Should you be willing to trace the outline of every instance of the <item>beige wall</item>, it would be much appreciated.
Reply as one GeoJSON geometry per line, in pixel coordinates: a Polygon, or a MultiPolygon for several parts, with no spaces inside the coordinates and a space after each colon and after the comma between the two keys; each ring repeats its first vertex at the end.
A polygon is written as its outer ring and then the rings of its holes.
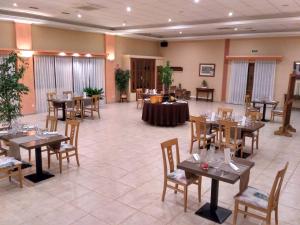
{"type": "Polygon", "coordinates": [[[182,87],[192,92],[192,96],[196,95],[195,89],[201,86],[202,79],[204,79],[208,82],[208,86],[215,89],[215,101],[220,101],[221,97],[222,80],[223,72],[224,54],[225,40],[213,40],[211,41],[200,41],[178,42],[169,42],[169,46],[165,48],[161,48],[161,54],[165,59],[170,61],[171,66],[178,66],[183,67],[183,72],[174,72],[174,80],[173,84],[178,86],[179,83],[181,83],[182,87]],[[209,77],[205,78],[199,76],[199,63],[212,63],[216,64],[216,70],[215,77],[209,77]]]}
{"type": "Polygon", "coordinates": [[[123,56],[126,55],[132,55],[151,56],[159,56],[159,42],[157,41],[143,40],[133,38],[129,38],[120,36],[116,36],[116,63],[120,65],[120,67],[123,67],[123,56]]]}
{"type": "Polygon", "coordinates": [[[14,23],[12,22],[10,22],[0,21],[0,29],[1,33],[0,38],[0,48],[8,49],[12,49],[16,48],[16,44],[15,31],[14,23]]]}
{"type": "Polygon", "coordinates": [[[269,38],[251,39],[247,39],[231,40],[230,45],[230,55],[252,55],[251,51],[254,49],[259,51],[255,55],[278,55],[283,56],[283,61],[278,62],[276,69],[275,94],[275,99],[283,103],[284,95],[287,91],[289,74],[293,71],[293,61],[300,61],[300,52],[298,47],[300,46],[300,37],[287,37],[285,38],[269,38]]]}
{"type": "Polygon", "coordinates": [[[100,53],[104,53],[104,36],[103,34],[84,32],[69,30],[53,28],[42,26],[32,25],[32,34],[33,50],[59,51],[82,52],[100,53]]]}

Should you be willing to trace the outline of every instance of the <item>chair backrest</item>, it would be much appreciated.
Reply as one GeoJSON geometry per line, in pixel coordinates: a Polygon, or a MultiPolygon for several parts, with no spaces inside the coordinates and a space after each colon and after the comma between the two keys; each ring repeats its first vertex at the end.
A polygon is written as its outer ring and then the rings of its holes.
{"type": "Polygon", "coordinates": [[[250,107],[251,105],[251,99],[250,95],[245,95],[245,103],[246,107],[250,107]]]}
{"type": "Polygon", "coordinates": [[[57,127],[58,119],[54,116],[47,116],[46,121],[46,130],[51,131],[49,132],[57,131],[57,127]]]}
{"type": "Polygon", "coordinates": [[[279,103],[277,100],[274,105],[273,103],[272,111],[273,109],[274,111],[277,107],[279,103]]]}
{"type": "Polygon", "coordinates": [[[98,110],[99,109],[99,105],[100,95],[92,95],[92,106],[94,110],[98,110]]]}
{"type": "Polygon", "coordinates": [[[250,118],[251,121],[260,121],[261,119],[261,113],[258,111],[248,111],[246,116],[250,118]]]}
{"type": "Polygon", "coordinates": [[[191,134],[192,138],[195,137],[199,140],[202,135],[204,142],[206,142],[207,127],[206,126],[206,117],[204,116],[190,116],[191,130],[191,134]]]}
{"type": "Polygon", "coordinates": [[[78,97],[73,97],[73,106],[76,111],[80,111],[82,109],[83,103],[83,97],[81,96],[76,96],[78,97]]]}
{"type": "Polygon", "coordinates": [[[137,89],[136,90],[136,100],[141,99],[143,98],[142,94],[143,96],[143,89],[141,88],[137,89]]]}
{"type": "Polygon", "coordinates": [[[232,117],[233,109],[231,108],[218,108],[218,115],[222,118],[220,119],[224,119],[222,120],[230,118],[232,117]]]}
{"type": "Polygon", "coordinates": [[[282,185],[285,174],[287,170],[288,166],[289,163],[287,162],[284,168],[278,171],[275,179],[273,183],[269,198],[268,207],[270,209],[272,209],[278,206],[279,198],[282,185]]]}
{"type": "Polygon", "coordinates": [[[78,145],[78,138],[79,128],[80,122],[77,120],[68,120],[66,121],[65,132],[65,136],[69,137],[70,140],[68,142],[72,145],[77,147],[78,145]]]}
{"type": "Polygon", "coordinates": [[[63,91],[63,96],[67,97],[69,93],[70,94],[72,95],[70,96],[73,96],[73,92],[71,91],[63,91]]]}
{"type": "Polygon", "coordinates": [[[178,139],[176,138],[161,143],[162,154],[163,158],[164,176],[166,177],[169,171],[169,173],[174,172],[175,169],[178,164],[179,164],[180,160],[179,150],[178,143],[178,139]],[[173,150],[173,149],[175,146],[176,158],[174,163],[173,150]],[[168,169],[169,166],[169,170],[168,169]]]}
{"type": "Polygon", "coordinates": [[[224,136],[225,140],[225,144],[226,146],[230,146],[232,143],[236,145],[237,144],[238,132],[238,122],[233,121],[229,120],[219,120],[218,123],[219,123],[219,127],[220,131],[224,130],[222,131],[225,133],[219,132],[219,140],[221,140],[222,142],[223,138],[222,135],[224,136]],[[232,141],[233,139],[233,143],[232,141]]]}
{"type": "Polygon", "coordinates": [[[48,92],[47,94],[48,108],[49,108],[53,107],[53,103],[52,100],[55,99],[56,96],[56,92],[48,92]]]}

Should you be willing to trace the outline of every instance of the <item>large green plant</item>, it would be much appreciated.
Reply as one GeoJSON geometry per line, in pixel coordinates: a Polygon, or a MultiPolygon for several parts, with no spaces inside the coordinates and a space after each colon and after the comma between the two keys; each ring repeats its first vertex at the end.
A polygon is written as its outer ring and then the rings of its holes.
{"type": "Polygon", "coordinates": [[[103,95],[104,93],[103,88],[97,89],[99,88],[95,88],[87,87],[88,88],[84,88],[83,91],[87,93],[87,96],[92,97],[94,95],[103,95]]]}
{"type": "Polygon", "coordinates": [[[129,81],[130,77],[129,70],[123,70],[119,68],[120,69],[116,69],[115,74],[115,79],[117,87],[120,92],[120,94],[121,94],[127,91],[128,85],[129,85],[129,81]]]}
{"type": "Polygon", "coordinates": [[[24,84],[20,83],[20,79],[22,79],[24,75],[25,69],[25,65],[23,60],[17,56],[17,53],[11,52],[8,57],[4,59],[4,62],[0,66],[0,123],[7,123],[11,128],[12,121],[21,115],[21,110],[22,106],[21,104],[22,98],[21,100],[22,95],[27,94],[29,90],[24,84]]]}
{"type": "Polygon", "coordinates": [[[168,60],[166,64],[166,65],[161,67],[160,70],[160,78],[162,83],[164,84],[165,88],[167,88],[172,84],[173,80],[172,76],[173,72],[173,71],[170,66],[170,62],[168,60]]]}

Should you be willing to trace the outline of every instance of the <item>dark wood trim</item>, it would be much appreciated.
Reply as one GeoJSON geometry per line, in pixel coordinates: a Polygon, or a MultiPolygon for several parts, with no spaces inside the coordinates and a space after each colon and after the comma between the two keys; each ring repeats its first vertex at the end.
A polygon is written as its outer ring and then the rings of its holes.
{"type": "Polygon", "coordinates": [[[226,99],[227,86],[228,74],[228,62],[229,64],[227,57],[229,55],[230,43],[230,39],[226,39],[225,41],[224,52],[224,58],[223,71],[222,86],[222,90],[221,101],[225,101],[226,99]]]}
{"type": "Polygon", "coordinates": [[[271,60],[282,61],[283,57],[282,56],[270,55],[256,55],[246,56],[248,55],[244,56],[231,56],[227,55],[226,58],[226,59],[230,61],[233,60],[244,60],[249,61],[253,62],[251,61],[262,60],[271,60]]]}

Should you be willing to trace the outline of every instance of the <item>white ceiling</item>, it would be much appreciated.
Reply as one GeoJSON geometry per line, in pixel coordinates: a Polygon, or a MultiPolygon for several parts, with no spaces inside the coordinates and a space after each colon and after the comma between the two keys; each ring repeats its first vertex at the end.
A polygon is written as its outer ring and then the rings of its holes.
{"type": "Polygon", "coordinates": [[[18,20],[22,22],[29,22],[43,24],[56,27],[60,27],[97,32],[105,32],[149,38],[160,40],[210,38],[242,37],[265,36],[300,35],[300,0],[200,0],[198,4],[192,0],[77,0],[0,0],[0,19],[7,20],[18,20]],[[126,11],[126,6],[130,6],[132,10],[130,13],[126,11]],[[232,10],[233,16],[229,18],[228,14],[232,10]],[[19,7],[14,7],[12,3],[17,3],[19,7]],[[94,8],[91,10],[87,10],[82,8],[94,8]],[[82,14],[82,18],[77,17],[78,14],[82,14]],[[39,9],[33,9],[29,7],[36,7],[39,9]],[[172,22],[167,22],[170,17],[172,22]],[[126,26],[121,25],[126,22],[126,26]],[[70,14],[61,13],[66,12],[70,14]]]}

